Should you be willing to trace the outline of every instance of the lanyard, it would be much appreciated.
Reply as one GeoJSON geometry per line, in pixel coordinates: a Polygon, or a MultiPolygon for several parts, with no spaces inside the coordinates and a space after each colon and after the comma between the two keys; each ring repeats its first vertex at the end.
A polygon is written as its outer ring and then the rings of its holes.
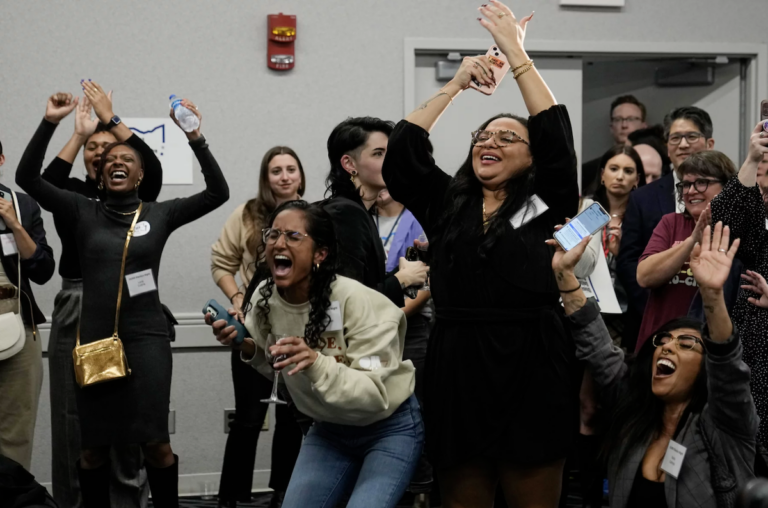
{"type": "MultiPolygon", "coordinates": [[[[389,233],[386,238],[382,237],[381,238],[383,241],[383,245],[386,247],[396,228],[405,210],[405,206],[403,208],[398,216],[389,233]]],[[[378,230],[380,237],[381,233],[379,225],[379,216],[377,213],[376,218],[377,230],[378,230]]]]}

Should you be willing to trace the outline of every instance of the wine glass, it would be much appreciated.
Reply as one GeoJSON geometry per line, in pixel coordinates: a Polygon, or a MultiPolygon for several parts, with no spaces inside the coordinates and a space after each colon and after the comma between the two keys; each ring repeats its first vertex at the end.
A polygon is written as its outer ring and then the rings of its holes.
{"type": "Polygon", "coordinates": [[[287,335],[269,333],[267,338],[265,348],[265,356],[270,365],[273,367],[274,372],[273,385],[271,395],[269,399],[263,399],[259,401],[263,403],[283,405],[288,403],[278,398],[278,382],[280,373],[280,369],[274,369],[274,364],[282,361],[286,359],[287,355],[273,355],[270,351],[271,346],[275,346],[280,339],[289,337],[287,335]]]}
{"type": "MultiPolygon", "coordinates": [[[[426,235],[422,232],[418,238],[416,245],[418,252],[419,256],[419,260],[423,262],[428,265],[429,263],[428,247],[429,245],[426,235]]],[[[429,274],[424,284],[420,289],[426,291],[430,291],[429,282],[429,274]]]]}

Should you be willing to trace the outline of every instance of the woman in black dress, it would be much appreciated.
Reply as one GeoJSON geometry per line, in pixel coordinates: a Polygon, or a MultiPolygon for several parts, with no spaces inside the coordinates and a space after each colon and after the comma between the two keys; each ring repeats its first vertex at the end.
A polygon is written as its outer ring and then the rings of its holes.
{"type": "MultiPolygon", "coordinates": [[[[123,292],[119,323],[119,335],[123,342],[131,374],[126,378],[79,389],[77,399],[81,422],[82,451],[79,470],[82,496],[85,508],[110,506],[108,447],[115,444],[142,444],[154,507],[178,507],[178,461],[171,450],[168,427],[172,362],[167,321],[159,300],[156,286],[162,250],[170,234],[176,229],[201,217],[226,202],[229,196],[228,186],[199,129],[186,134],[201,166],[207,189],[191,197],[161,202],[140,202],[137,191],[143,176],[142,158],[132,147],[123,143],[112,144],[104,151],[99,171],[100,184],[106,191],[104,201],[90,200],[74,192],[59,189],[42,179],[40,173],[47,146],[56,126],[44,119],[25,151],[17,171],[16,182],[45,208],[55,214],[68,214],[75,237],[83,271],[83,299],[80,323],[80,342],[86,344],[112,335],[123,251],[127,234],[136,213],[140,213],[133,238],[130,243],[125,268],[126,279],[141,275],[144,287],[132,286],[129,279],[123,292]]],[[[92,103],[107,97],[96,83],[86,83],[82,87],[92,103]]],[[[200,116],[193,104],[185,100],[185,105],[200,116]]]]}
{"type": "Polygon", "coordinates": [[[488,57],[465,58],[453,81],[397,125],[390,138],[383,171],[388,190],[396,200],[404,204],[424,227],[432,252],[431,283],[437,318],[428,349],[425,385],[425,415],[429,456],[437,468],[445,506],[492,506],[499,481],[511,506],[556,506],[559,499],[562,469],[576,421],[577,381],[574,377],[574,346],[564,327],[557,285],[549,266],[552,252],[545,244],[554,226],[577,212],[579,196],[571,126],[565,106],[558,105],[522,47],[529,16],[518,22],[508,7],[494,0],[480,11],[487,19],[480,20],[510,62],[530,115],[529,120],[506,114],[487,120],[474,135],[469,155],[453,179],[436,166],[427,148],[429,132],[448,105],[473,81],[493,85],[488,57]]]}

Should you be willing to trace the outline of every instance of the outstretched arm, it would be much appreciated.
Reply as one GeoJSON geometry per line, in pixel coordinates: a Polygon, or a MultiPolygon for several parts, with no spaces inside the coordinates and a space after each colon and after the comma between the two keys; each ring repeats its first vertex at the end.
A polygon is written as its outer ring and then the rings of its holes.
{"type": "Polygon", "coordinates": [[[748,155],[741,168],[738,174],[739,181],[746,187],[754,187],[757,182],[756,176],[759,163],[764,159],[768,153],[768,134],[763,127],[763,120],[755,128],[751,134],[748,155]]]}

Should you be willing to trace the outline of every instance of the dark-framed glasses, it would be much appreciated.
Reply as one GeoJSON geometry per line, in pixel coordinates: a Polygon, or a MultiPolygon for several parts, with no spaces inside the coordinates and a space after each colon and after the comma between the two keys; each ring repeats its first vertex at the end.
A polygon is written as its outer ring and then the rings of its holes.
{"type": "Polygon", "coordinates": [[[693,350],[697,343],[701,344],[703,350],[704,346],[702,339],[691,335],[685,335],[675,336],[668,332],[660,332],[653,336],[652,342],[654,347],[658,347],[669,344],[672,342],[676,342],[678,347],[682,350],[693,350]]]}
{"type": "Polygon", "coordinates": [[[695,144],[698,140],[704,137],[703,133],[695,132],[689,132],[687,133],[677,133],[669,135],[668,140],[668,144],[673,145],[679,145],[684,137],[689,145],[695,144]]]}
{"type": "Polygon", "coordinates": [[[693,181],[682,181],[674,185],[680,194],[684,194],[687,190],[688,192],[692,186],[697,192],[702,193],[706,191],[711,183],[723,183],[719,180],[715,179],[710,179],[700,178],[693,181]]]}
{"type": "Polygon", "coordinates": [[[286,243],[290,245],[300,243],[303,239],[310,235],[300,232],[287,230],[283,231],[273,228],[266,228],[262,230],[262,238],[264,243],[272,245],[276,243],[280,236],[284,234],[286,243]]]}
{"type": "Polygon", "coordinates": [[[478,130],[472,132],[472,144],[476,145],[484,143],[493,138],[496,145],[500,147],[509,145],[516,142],[521,142],[530,146],[528,142],[515,132],[511,130],[490,131],[486,130],[478,130]]]}
{"type": "Polygon", "coordinates": [[[615,125],[619,125],[625,123],[638,123],[642,121],[642,117],[633,116],[629,117],[611,117],[611,124],[615,125]]]}

